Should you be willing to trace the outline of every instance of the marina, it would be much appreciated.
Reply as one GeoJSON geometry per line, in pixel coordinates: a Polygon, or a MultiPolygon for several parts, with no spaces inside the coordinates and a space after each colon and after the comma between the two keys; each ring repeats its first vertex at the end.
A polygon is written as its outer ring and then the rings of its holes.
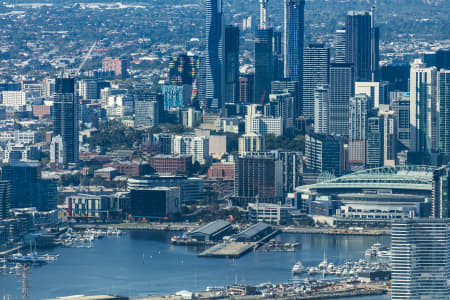
{"type": "MultiPolygon", "coordinates": [[[[292,266],[300,259],[306,268],[317,266],[323,259],[323,249],[327,249],[326,255],[329,262],[339,265],[349,260],[358,260],[364,258],[364,251],[379,241],[382,245],[389,245],[389,238],[350,236],[339,237],[314,235],[290,234],[283,233],[273,238],[279,243],[298,243],[302,245],[294,252],[251,252],[237,260],[229,259],[210,259],[198,257],[202,247],[179,247],[170,244],[170,239],[181,232],[148,231],[131,231],[125,235],[107,237],[96,240],[92,248],[83,248],[59,247],[49,250],[49,254],[54,255],[59,254],[58,259],[51,263],[31,268],[28,276],[30,283],[30,299],[44,299],[79,294],[117,294],[134,297],[168,295],[183,289],[194,291],[203,291],[209,286],[226,286],[236,284],[256,285],[266,282],[279,283],[305,279],[291,274],[292,266]]],[[[12,299],[20,296],[18,277],[4,275],[0,281],[0,289],[4,295],[10,295],[12,299]]],[[[386,299],[384,295],[367,298],[367,300],[377,300],[386,299]]]]}

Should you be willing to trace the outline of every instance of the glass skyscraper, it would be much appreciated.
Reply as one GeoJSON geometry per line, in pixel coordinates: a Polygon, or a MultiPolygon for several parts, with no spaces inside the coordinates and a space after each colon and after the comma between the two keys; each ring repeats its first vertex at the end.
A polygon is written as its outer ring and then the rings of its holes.
{"type": "Polygon", "coordinates": [[[330,49],[321,44],[311,44],[304,49],[304,59],[303,94],[303,114],[306,119],[314,119],[314,91],[319,86],[330,84],[329,83],[330,49]]]}
{"type": "Polygon", "coordinates": [[[346,41],[347,45],[346,54],[346,63],[353,64],[355,71],[355,75],[356,81],[374,81],[378,75],[378,67],[379,53],[378,49],[379,45],[379,33],[378,28],[375,28],[373,22],[373,13],[357,11],[350,11],[347,16],[346,21],[346,41]]]}
{"type": "Polygon", "coordinates": [[[438,89],[437,87],[439,110],[439,147],[440,153],[446,157],[446,161],[450,161],[450,70],[440,70],[437,77],[437,81],[438,89]]]}
{"type": "Polygon", "coordinates": [[[224,101],[228,103],[237,103],[239,96],[239,36],[240,36],[238,27],[231,25],[226,25],[225,28],[225,84],[224,101]]]}
{"type": "Polygon", "coordinates": [[[265,29],[259,29],[256,31],[255,54],[255,84],[254,82],[255,89],[254,98],[255,96],[254,102],[258,104],[263,104],[268,102],[271,91],[271,83],[273,76],[273,61],[272,46],[273,28],[267,28],[265,29]]]}
{"type": "MultiPolygon", "coordinates": [[[[284,76],[288,79],[300,82],[300,90],[301,104],[303,101],[303,87],[301,83],[303,82],[303,59],[304,37],[304,10],[305,0],[284,0],[284,56],[284,76]]],[[[296,111],[295,114],[297,116],[301,114],[301,111],[296,111]]],[[[299,106],[300,110],[303,106],[303,105],[299,106]]]]}
{"type": "Polygon", "coordinates": [[[305,0],[284,0],[284,39],[283,37],[284,45],[283,53],[284,55],[284,77],[288,79],[300,82],[300,105],[297,106],[297,111],[293,112],[296,117],[302,114],[303,102],[303,57],[305,17],[304,18],[305,10],[305,0]]]}
{"type": "Polygon", "coordinates": [[[349,133],[349,104],[350,98],[354,96],[354,77],[353,66],[349,64],[331,64],[330,68],[329,113],[329,132],[333,134],[339,134],[347,137],[349,133]]]}
{"type": "Polygon", "coordinates": [[[224,70],[223,66],[224,62],[224,27],[222,5],[222,0],[206,0],[205,27],[206,36],[205,37],[205,81],[206,85],[205,90],[205,102],[201,105],[214,109],[222,109],[223,94],[224,70]]]}
{"type": "Polygon", "coordinates": [[[302,82],[303,53],[304,41],[304,10],[305,0],[285,0],[284,3],[284,74],[286,78],[302,82]]]}
{"type": "Polygon", "coordinates": [[[74,163],[78,161],[79,153],[79,130],[78,117],[79,103],[78,98],[75,93],[75,80],[72,78],[56,78],[55,83],[55,90],[53,110],[53,126],[54,136],[61,135],[63,142],[64,163],[74,163]]]}
{"type": "Polygon", "coordinates": [[[417,300],[421,299],[434,300],[448,300],[448,294],[449,246],[449,240],[448,219],[401,219],[392,221],[392,289],[391,300],[417,300]]]}

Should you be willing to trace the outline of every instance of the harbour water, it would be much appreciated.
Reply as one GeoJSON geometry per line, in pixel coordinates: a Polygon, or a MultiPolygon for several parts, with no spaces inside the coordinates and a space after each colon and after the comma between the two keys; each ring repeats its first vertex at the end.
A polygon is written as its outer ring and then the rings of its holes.
{"type": "MultiPolygon", "coordinates": [[[[239,283],[256,284],[264,282],[286,282],[292,278],[290,270],[297,260],[301,260],[305,267],[318,265],[322,260],[325,251],[328,260],[336,264],[365,257],[363,251],[376,242],[389,246],[389,237],[307,235],[301,234],[281,234],[276,239],[283,242],[297,242],[301,243],[296,252],[252,252],[237,260],[229,259],[200,258],[196,255],[201,249],[170,245],[170,237],[178,233],[159,231],[135,231],[118,237],[108,237],[95,241],[93,248],[56,248],[49,252],[61,254],[57,261],[40,267],[33,267],[29,273],[30,299],[41,299],[78,294],[118,294],[128,296],[163,295],[173,293],[183,289],[194,291],[204,290],[208,286],[224,286],[228,284],[239,283]]],[[[12,299],[21,299],[21,277],[0,276],[0,295],[10,295],[12,299]]],[[[379,300],[388,298],[384,296],[358,298],[362,300],[379,300]]]]}

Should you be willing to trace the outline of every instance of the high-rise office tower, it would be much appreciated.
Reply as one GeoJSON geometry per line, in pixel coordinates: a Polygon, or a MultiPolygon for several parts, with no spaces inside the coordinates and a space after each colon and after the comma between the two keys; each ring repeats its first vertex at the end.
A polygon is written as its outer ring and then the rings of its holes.
{"type": "Polygon", "coordinates": [[[432,192],[432,209],[431,216],[434,218],[450,218],[450,180],[449,166],[445,165],[438,168],[433,171],[432,192]]]}
{"type": "Polygon", "coordinates": [[[365,94],[371,98],[371,101],[369,105],[369,109],[377,108],[381,105],[385,104],[390,105],[389,101],[388,82],[355,82],[355,94],[365,94]]]}
{"type": "Polygon", "coordinates": [[[5,180],[0,180],[0,220],[8,218],[9,214],[10,204],[10,186],[9,181],[5,180]]]}
{"type": "Polygon", "coordinates": [[[391,300],[420,299],[438,300],[445,299],[449,299],[448,283],[449,249],[449,239],[448,220],[436,219],[401,219],[392,221],[392,233],[391,237],[392,251],[392,281],[391,300]]]}
{"type": "Polygon", "coordinates": [[[306,119],[314,119],[314,92],[316,87],[329,84],[330,49],[322,44],[311,44],[304,49],[303,88],[303,114],[306,119]]]}
{"type": "Polygon", "coordinates": [[[395,113],[395,117],[397,125],[396,124],[397,130],[397,139],[399,143],[403,145],[405,149],[409,149],[410,145],[410,98],[409,93],[399,92],[392,92],[390,97],[391,99],[391,106],[395,113]]]}
{"type": "Polygon", "coordinates": [[[249,203],[259,202],[264,203],[278,203],[282,198],[283,194],[282,171],[282,162],[271,153],[265,153],[258,152],[254,153],[248,153],[245,155],[238,158],[235,162],[235,171],[234,194],[235,201],[241,205],[245,205],[249,203]]]}
{"type": "Polygon", "coordinates": [[[223,104],[224,61],[224,33],[223,8],[222,0],[206,0],[205,27],[205,94],[205,104],[207,108],[217,109],[221,109],[223,104]]]}
{"type": "Polygon", "coordinates": [[[295,112],[301,111],[301,104],[300,85],[298,81],[293,81],[285,79],[281,80],[273,81],[271,83],[271,93],[274,94],[281,94],[286,92],[287,91],[294,97],[294,118],[299,116],[295,114],[295,112]]]}
{"type": "Polygon", "coordinates": [[[450,70],[439,70],[437,77],[437,95],[438,99],[437,102],[439,106],[439,147],[440,153],[446,157],[446,161],[450,161],[450,70]]]}
{"type": "Polygon", "coordinates": [[[347,35],[345,28],[344,29],[340,29],[336,30],[335,37],[335,58],[334,62],[337,63],[345,63],[346,61],[347,46],[346,37],[347,39],[346,33],[347,35]]]}
{"type": "Polygon", "coordinates": [[[142,100],[135,101],[135,126],[151,127],[159,125],[159,103],[156,101],[151,101],[140,99],[142,100]]]}
{"type": "Polygon", "coordinates": [[[411,131],[410,140],[410,151],[415,152],[426,153],[437,152],[439,149],[439,141],[438,134],[439,116],[437,111],[436,88],[436,67],[427,68],[421,60],[415,60],[411,67],[410,76],[410,127],[411,131]]]}
{"type": "Polygon", "coordinates": [[[355,77],[356,81],[375,81],[378,70],[378,29],[373,27],[373,13],[356,11],[350,11],[347,16],[346,21],[346,41],[347,45],[346,54],[346,63],[353,64],[355,71],[355,77]]]}
{"type": "Polygon", "coordinates": [[[342,175],[344,170],[344,162],[343,155],[344,157],[343,141],[342,137],[333,135],[315,134],[307,134],[305,137],[305,164],[307,168],[321,173],[324,172],[328,172],[337,176],[342,175]]]}
{"type": "Polygon", "coordinates": [[[349,126],[350,124],[349,133],[349,163],[353,165],[363,166],[364,167],[366,163],[367,137],[367,128],[370,98],[364,94],[357,94],[350,99],[349,117],[349,126]]]}
{"type": "Polygon", "coordinates": [[[79,132],[78,115],[79,105],[78,98],[75,93],[75,82],[73,78],[56,78],[55,83],[55,90],[53,110],[53,126],[54,136],[59,135],[62,137],[64,150],[63,152],[65,157],[63,159],[64,163],[74,163],[78,161],[79,153],[79,132]]]}
{"type": "Polygon", "coordinates": [[[377,168],[382,166],[384,162],[383,159],[384,140],[383,139],[384,126],[383,117],[379,115],[377,116],[373,116],[368,118],[367,123],[367,157],[366,168],[377,168]]]}
{"type": "Polygon", "coordinates": [[[273,153],[277,159],[281,160],[282,164],[282,174],[283,192],[285,197],[289,193],[294,192],[294,189],[302,184],[303,176],[303,172],[302,153],[299,152],[274,150],[270,152],[273,153]]]}
{"type": "Polygon", "coordinates": [[[11,202],[10,200],[11,208],[20,208],[33,207],[37,193],[37,186],[41,176],[39,166],[37,163],[19,162],[14,162],[13,164],[9,164],[2,167],[1,180],[8,180],[10,184],[11,202]]]}
{"type": "Polygon", "coordinates": [[[248,104],[253,103],[254,99],[253,95],[254,93],[254,74],[247,74],[249,75],[244,75],[239,78],[239,102],[243,102],[248,104]]]}
{"type": "Polygon", "coordinates": [[[24,162],[15,162],[2,167],[1,182],[5,180],[9,182],[9,191],[3,188],[0,183],[0,193],[9,193],[10,205],[11,208],[20,208],[35,207],[40,211],[47,211],[56,209],[57,205],[57,182],[53,179],[45,179],[41,178],[41,172],[38,163],[24,162]]]}
{"type": "MultiPolygon", "coordinates": [[[[302,104],[303,92],[303,65],[304,31],[304,10],[305,0],[284,0],[284,34],[283,43],[284,49],[283,48],[284,56],[284,78],[297,81],[300,83],[300,101],[302,104]]],[[[296,111],[294,115],[298,116],[303,113],[300,111],[296,111]]],[[[298,108],[303,109],[303,105],[298,108]]]]}
{"type": "Polygon", "coordinates": [[[290,93],[286,92],[281,94],[270,94],[270,100],[264,107],[264,113],[266,117],[273,117],[277,118],[281,117],[283,122],[283,128],[294,128],[294,122],[293,110],[294,98],[290,93]]]}
{"type": "Polygon", "coordinates": [[[321,134],[329,134],[329,89],[328,85],[323,85],[317,87],[314,92],[314,132],[321,134]]]}
{"type": "Polygon", "coordinates": [[[399,63],[394,63],[383,65],[380,69],[380,80],[382,81],[389,82],[389,89],[392,91],[400,91],[407,92],[409,87],[410,65],[406,62],[399,63]]]}
{"type": "Polygon", "coordinates": [[[379,116],[380,116],[383,123],[382,126],[382,148],[383,166],[395,166],[397,158],[396,156],[397,152],[397,132],[398,130],[397,125],[396,114],[394,110],[385,110],[381,109],[379,112],[379,116]]]}
{"type": "Polygon", "coordinates": [[[266,11],[267,0],[260,0],[260,23],[256,32],[255,51],[255,81],[254,85],[255,89],[254,98],[255,96],[254,103],[265,104],[267,101],[268,103],[271,85],[270,84],[274,76],[273,73],[273,65],[274,61],[273,54],[273,28],[269,27],[267,19],[267,9],[266,11]]]}
{"type": "Polygon", "coordinates": [[[446,69],[450,69],[450,49],[438,49],[440,50],[436,51],[436,64],[437,70],[446,69]]]}
{"type": "Polygon", "coordinates": [[[339,134],[345,136],[347,136],[349,132],[349,99],[354,96],[354,73],[352,65],[348,64],[331,64],[330,69],[329,101],[329,128],[330,133],[339,134]]]}
{"type": "Polygon", "coordinates": [[[305,0],[285,0],[284,3],[284,74],[286,78],[302,82],[302,65],[304,41],[304,10],[305,0]]]}
{"type": "Polygon", "coordinates": [[[237,103],[239,98],[239,28],[235,26],[231,25],[226,25],[225,28],[225,85],[224,101],[228,103],[237,103]]]}
{"type": "Polygon", "coordinates": [[[274,31],[273,34],[273,46],[272,44],[273,50],[273,76],[272,80],[282,80],[284,77],[284,70],[283,49],[283,33],[279,31],[274,31]]]}

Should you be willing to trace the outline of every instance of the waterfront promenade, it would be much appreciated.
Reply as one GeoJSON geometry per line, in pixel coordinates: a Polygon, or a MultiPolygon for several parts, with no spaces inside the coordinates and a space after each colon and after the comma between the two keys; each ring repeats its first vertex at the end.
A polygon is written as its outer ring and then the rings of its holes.
{"type": "MultiPolygon", "coordinates": [[[[94,227],[103,228],[113,227],[122,230],[151,230],[174,231],[192,231],[200,227],[200,224],[194,223],[158,223],[155,222],[151,223],[131,223],[109,224],[77,224],[72,227],[77,228],[90,228],[94,227]]],[[[366,236],[377,236],[390,235],[392,230],[386,228],[380,229],[365,229],[361,230],[351,229],[325,228],[308,227],[286,226],[275,226],[274,228],[282,232],[289,233],[314,234],[337,235],[366,236]]]]}
{"type": "MultiPolygon", "coordinates": [[[[324,299],[351,298],[382,295],[387,293],[386,287],[382,284],[376,283],[361,283],[361,284],[342,286],[334,286],[326,289],[322,289],[305,294],[297,293],[275,292],[270,295],[238,295],[221,297],[221,299],[236,300],[258,300],[267,299],[290,300],[301,300],[324,299]]],[[[205,300],[218,299],[216,293],[206,292],[194,293],[193,299],[205,300]]],[[[179,296],[173,295],[167,295],[165,296],[157,296],[134,298],[132,300],[151,300],[174,299],[180,299],[179,296]]]]}

